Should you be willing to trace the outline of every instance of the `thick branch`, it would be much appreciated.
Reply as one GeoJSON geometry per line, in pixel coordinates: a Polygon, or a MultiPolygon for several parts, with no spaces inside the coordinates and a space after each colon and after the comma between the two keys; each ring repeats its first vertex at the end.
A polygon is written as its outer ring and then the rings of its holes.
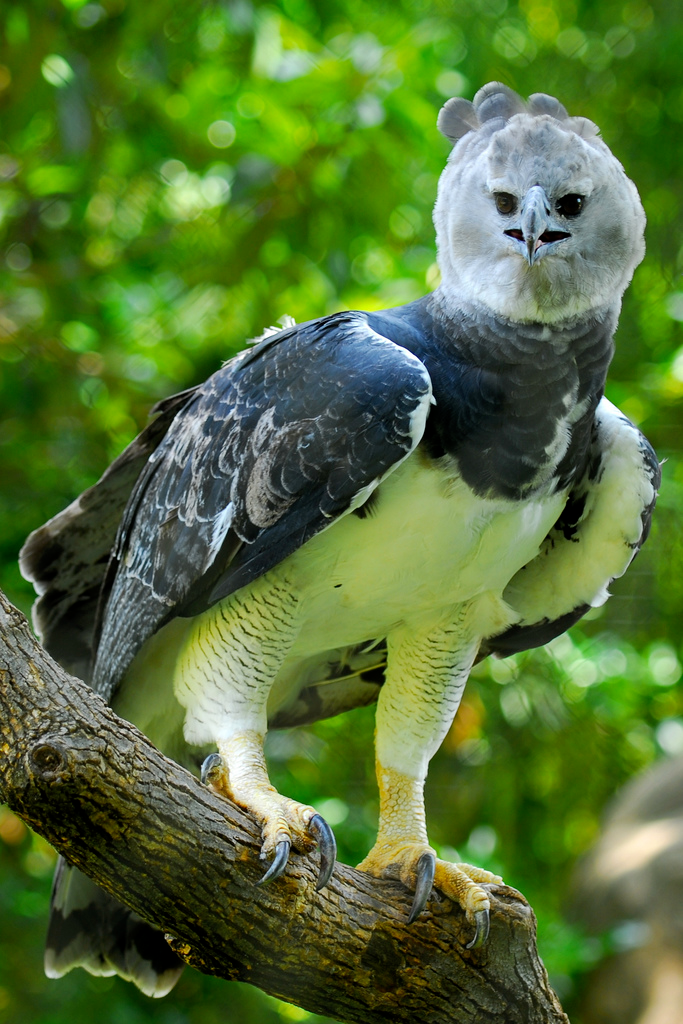
{"type": "Polygon", "coordinates": [[[65,674],[36,643],[23,616],[0,595],[0,795],[33,829],[112,894],[177,938],[171,944],[191,966],[229,980],[244,980],[307,1009],[348,1022],[432,1022],[440,1024],[486,1022],[568,1024],[536,952],[534,915],[520,893],[505,886],[491,887],[492,921],[490,940],[483,950],[465,950],[472,933],[459,908],[434,896],[420,919],[408,928],[409,896],[400,884],[380,881],[339,864],[327,889],[315,894],[316,859],[293,855],[284,877],[266,888],[253,886],[264,869],[258,860],[259,831],[251,819],[158,752],[132,725],[121,720],[81,682],[65,674]]]}

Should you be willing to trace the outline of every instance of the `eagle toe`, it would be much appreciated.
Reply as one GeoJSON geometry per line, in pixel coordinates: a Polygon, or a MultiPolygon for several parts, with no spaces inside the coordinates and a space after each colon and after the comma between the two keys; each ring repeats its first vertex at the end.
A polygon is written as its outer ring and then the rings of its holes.
{"type": "Polygon", "coordinates": [[[486,870],[464,863],[455,864],[439,859],[431,848],[422,842],[383,842],[377,844],[368,856],[358,867],[377,877],[396,878],[413,891],[413,900],[407,923],[412,924],[426,908],[433,887],[462,908],[469,924],[474,927],[474,936],[464,947],[472,950],[484,945],[488,939],[490,920],[490,902],[488,893],[482,885],[493,884],[504,884],[502,878],[486,870]]]}
{"type": "Polygon", "coordinates": [[[272,851],[273,858],[268,868],[257,884],[262,885],[267,884],[282,876],[286,869],[292,846],[299,852],[307,853],[317,845],[320,855],[319,869],[315,887],[318,892],[327,885],[333,872],[336,856],[336,841],[332,829],[322,816],[311,807],[282,796],[269,785],[258,784],[244,787],[237,795],[231,787],[226,762],[220,754],[212,753],[204,761],[201,768],[202,782],[253,814],[261,826],[263,842],[260,857],[265,860],[272,851]]]}

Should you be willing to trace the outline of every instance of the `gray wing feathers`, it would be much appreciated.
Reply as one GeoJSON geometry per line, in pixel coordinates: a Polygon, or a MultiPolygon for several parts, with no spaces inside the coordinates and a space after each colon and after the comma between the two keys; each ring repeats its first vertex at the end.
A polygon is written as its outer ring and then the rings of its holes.
{"type": "Polygon", "coordinates": [[[268,722],[269,729],[289,728],[313,723],[358,708],[374,704],[378,699],[382,683],[365,680],[358,677],[310,685],[300,690],[292,704],[275,714],[268,722]]]}
{"type": "Polygon", "coordinates": [[[337,715],[349,710],[375,703],[384,682],[387,657],[386,643],[381,641],[373,644],[343,649],[333,652],[326,652],[299,668],[299,677],[303,683],[291,700],[268,715],[268,729],[286,728],[307,724],[337,715]]]}
{"type": "Polygon", "coordinates": [[[654,451],[643,434],[604,397],[597,407],[586,472],[569,494],[564,510],[543,544],[538,556],[517,573],[504,592],[504,599],[520,614],[519,622],[500,636],[488,639],[482,648],[482,653],[509,654],[544,644],[570,627],[592,606],[599,606],[608,598],[608,584],[624,573],[646,539],[661,479],[661,470],[654,451]]]}
{"type": "Polygon", "coordinates": [[[98,599],[121,518],[136,481],[150,456],[165,434],[173,418],[191,397],[192,391],[187,391],[159,403],[151,412],[157,416],[112,464],[97,483],[82,494],[68,507],[29,536],[20,553],[20,567],[25,578],[33,582],[39,596],[33,607],[34,626],[46,649],[71,673],[89,680],[98,599]]]}
{"type": "Polygon", "coordinates": [[[87,877],[60,858],[57,867],[53,886],[51,912],[46,943],[44,967],[48,978],[59,978],[75,967],[82,967],[94,976],[118,975],[135,983],[147,996],[160,997],[168,993],[178,980],[184,965],[166,942],[162,931],[140,918],[136,913],[112,898],[87,877]]]}
{"type": "Polygon", "coordinates": [[[362,313],[345,313],[279,332],[221,369],[200,388],[151,457],[138,482],[121,525],[112,566],[117,568],[102,629],[101,651],[92,684],[107,698],[141,644],[174,615],[194,615],[265,573],[345,512],[364,500],[385,474],[411,452],[421,437],[431,397],[431,383],[423,363],[407,351],[372,331],[362,313]]]}

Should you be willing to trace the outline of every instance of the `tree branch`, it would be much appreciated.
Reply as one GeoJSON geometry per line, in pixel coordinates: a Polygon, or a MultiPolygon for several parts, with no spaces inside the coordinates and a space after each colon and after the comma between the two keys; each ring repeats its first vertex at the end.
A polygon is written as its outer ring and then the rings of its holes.
{"type": "Polygon", "coordinates": [[[506,1024],[568,1024],[536,952],[534,914],[520,893],[506,886],[491,886],[491,935],[484,949],[465,950],[472,933],[460,909],[434,894],[426,911],[412,926],[405,925],[411,898],[403,887],[338,864],[328,888],[315,894],[316,859],[293,855],[284,877],[266,888],[253,885],[262,873],[258,827],[244,812],[201,785],[194,777],[161,754],[138,730],[120,718],[82,682],[66,674],[37,644],[24,617],[0,593],[0,797],[55,848],[110,893],[170,933],[172,946],[189,965],[228,980],[244,980],[307,1009],[347,1022],[453,1024],[506,1020],[506,1024]]]}

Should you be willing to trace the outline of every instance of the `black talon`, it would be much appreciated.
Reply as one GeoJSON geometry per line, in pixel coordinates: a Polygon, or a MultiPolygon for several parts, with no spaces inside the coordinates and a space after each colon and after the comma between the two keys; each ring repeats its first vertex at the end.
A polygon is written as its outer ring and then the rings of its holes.
{"type": "Polygon", "coordinates": [[[427,851],[421,855],[417,863],[416,872],[416,884],[413,901],[408,920],[408,924],[412,923],[426,907],[433,886],[436,864],[436,855],[431,851],[427,851]]]}
{"type": "Polygon", "coordinates": [[[319,891],[326,886],[332,874],[337,852],[335,836],[331,828],[320,814],[315,814],[309,822],[308,829],[317,842],[320,853],[320,862],[319,873],[315,888],[319,891]]]}
{"type": "Polygon", "coordinates": [[[283,840],[277,843],[273,860],[270,866],[264,875],[256,884],[261,885],[268,883],[277,878],[284,872],[288,861],[291,844],[289,840],[283,840]]]}
{"type": "Polygon", "coordinates": [[[223,766],[223,761],[220,755],[216,753],[212,753],[206,757],[201,766],[201,782],[205,785],[211,784],[213,775],[214,778],[218,772],[223,766]]]}
{"type": "Polygon", "coordinates": [[[475,923],[475,934],[471,942],[467,944],[465,948],[470,949],[477,948],[485,944],[488,938],[490,926],[490,916],[488,910],[481,910],[474,913],[475,923]]]}

